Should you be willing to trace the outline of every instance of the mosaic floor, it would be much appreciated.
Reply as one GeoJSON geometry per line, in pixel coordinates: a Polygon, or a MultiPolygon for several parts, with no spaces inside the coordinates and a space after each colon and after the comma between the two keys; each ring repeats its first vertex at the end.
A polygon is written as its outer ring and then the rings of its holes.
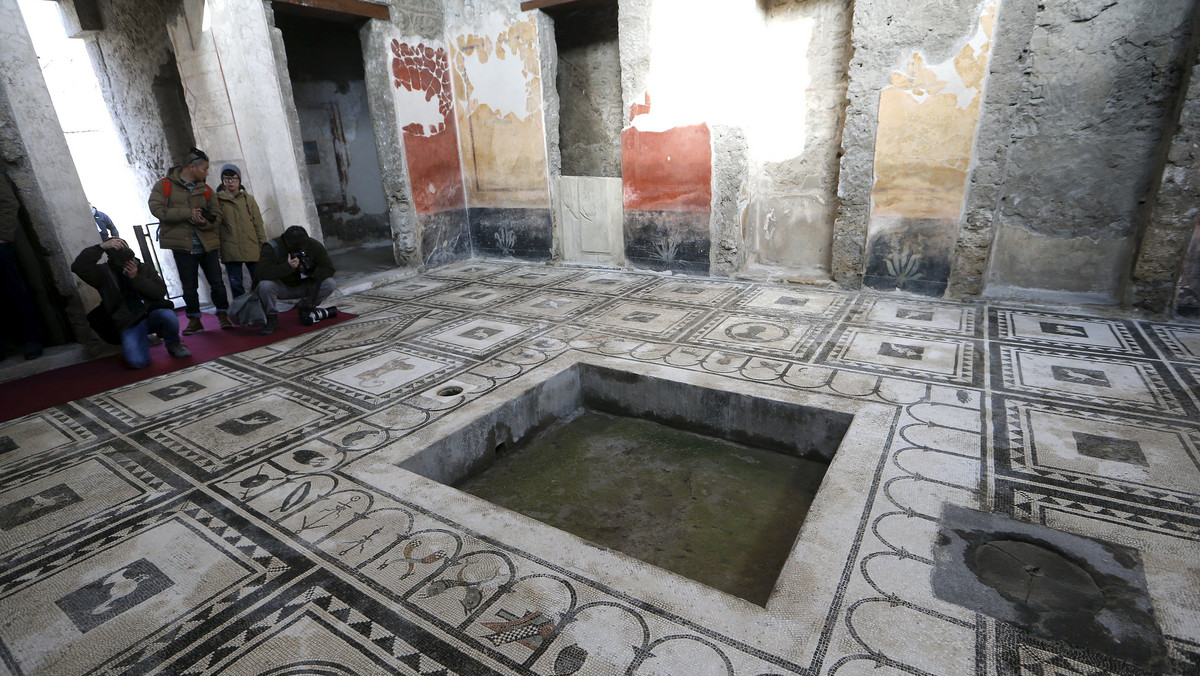
{"type": "Polygon", "coordinates": [[[1200,327],[988,305],[662,275],[471,261],[338,300],[358,320],[0,424],[0,674],[168,673],[173,674],[654,674],[668,676],[803,674],[1085,674],[1200,673],[1200,327]],[[765,609],[485,504],[397,464],[525,385],[581,361],[853,413],[855,420],[833,464],[774,593],[765,609]],[[945,525],[968,512],[1094,539],[1143,578],[1163,652],[1159,662],[1138,664],[1093,647],[1054,640],[1025,618],[1002,619],[951,600],[934,582],[945,525]]]}

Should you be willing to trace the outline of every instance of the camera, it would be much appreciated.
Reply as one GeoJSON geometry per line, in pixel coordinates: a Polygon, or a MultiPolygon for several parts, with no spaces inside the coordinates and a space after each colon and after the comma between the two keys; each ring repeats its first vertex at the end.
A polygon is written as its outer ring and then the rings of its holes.
{"type": "Polygon", "coordinates": [[[201,214],[205,220],[209,223],[214,223],[217,219],[217,215],[211,210],[207,207],[202,207],[200,210],[201,214]]]}
{"type": "Polygon", "coordinates": [[[315,268],[315,267],[307,251],[300,251],[294,254],[299,261],[302,271],[307,274],[311,274],[315,268]]]}
{"type": "Polygon", "coordinates": [[[301,325],[309,326],[321,320],[336,317],[338,313],[336,306],[332,306],[325,308],[315,308],[309,311],[301,311],[300,316],[301,325]]]}

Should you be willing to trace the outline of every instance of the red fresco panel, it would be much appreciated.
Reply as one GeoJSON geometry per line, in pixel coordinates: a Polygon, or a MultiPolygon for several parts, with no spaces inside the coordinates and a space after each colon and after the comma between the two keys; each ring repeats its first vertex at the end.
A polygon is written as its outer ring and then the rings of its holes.
{"type": "Polygon", "coordinates": [[[664,210],[693,211],[710,209],[711,201],[712,157],[709,127],[705,124],[672,128],[663,132],[643,132],[631,127],[622,131],[624,205],[626,210],[664,210]]]}
{"type": "Polygon", "coordinates": [[[431,131],[421,124],[409,124],[403,128],[403,141],[415,208],[421,214],[465,208],[465,197],[447,53],[441,48],[436,49],[423,45],[412,46],[393,40],[391,45],[393,54],[392,69],[395,87],[424,92],[426,101],[431,101],[436,97],[443,122],[431,131]]]}

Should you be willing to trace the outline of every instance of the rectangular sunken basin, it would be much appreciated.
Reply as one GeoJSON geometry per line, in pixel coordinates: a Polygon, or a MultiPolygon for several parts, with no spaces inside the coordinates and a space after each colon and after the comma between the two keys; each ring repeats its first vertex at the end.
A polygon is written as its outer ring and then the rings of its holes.
{"type": "Polygon", "coordinates": [[[853,418],[850,414],[580,363],[512,399],[401,463],[403,467],[582,538],[762,606],[767,603],[832,458],[853,418]]]}

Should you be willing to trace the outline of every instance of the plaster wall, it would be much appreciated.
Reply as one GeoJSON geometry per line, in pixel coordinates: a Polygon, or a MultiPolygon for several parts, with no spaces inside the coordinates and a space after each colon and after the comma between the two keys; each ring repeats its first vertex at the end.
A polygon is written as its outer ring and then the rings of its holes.
{"type": "Polygon", "coordinates": [[[774,278],[781,277],[823,280],[831,278],[833,224],[836,213],[839,159],[846,104],[852,5],[848,0],[771,0],[766,4],[764,36],[745,45],[754,60],[765,64],[773,80],[762,90],[763,98],[746,104],[759,110],[757,142],[752,144],[745,235],[749,276],[774,278]]]}
{"type": "Polygon", "coordinates": [[[408,169],[405,162],[407,155],[401,139],[398,109],[393,93],[393,64],[386,56],[401,35],[396,24],[402,19],[393,11],[392,22],[369,21],[360,29],[359,34],[364,54],[364,72],[374,137],[378,152],[379,179],[385,201],[392,249],[397,265],[403,267],[412,267],[420,264],[420,227],[414,207],[408,169]]]}
{"type": "Polygon", "coordinates": [[[493,1],[453,0],[446,3],[446,30],[450,47],[449,54],[473,251],[481,255],[549,259],[552,251],[552,222],[541,69],[539,59],[539,28],[535,12],[519,12],[517,4],[493,1]]]}
{"type": "Polygon", "coordinates": [[[0,75],[0,152],[5,170],[17,186],[19,198],[29,214],[36,235],[43,249],[54,285],[53,294],[64,302],[70,325],[81,340],[91,335],[84,314],[99,298],[88,287],[77,281],[68,268],[77,252],[96,242],[95,228],[82,228],[75,225],[91,221],[85,194],[43,78],[33,44],[16,0],[0,0],[0,75]]]}
{"type": "Polygon", "coordinates": [[[1118,301],[1131,272],[1146,200],[1159,173],[1159,146],[1170,127],[1187,52],[1194,3],[1189,0],[1165,0],[1153,3],[1107,0],[1103,2],[1079,1],[1038,5],[1027,47],[1029,54],[1019,91],[1008,103],[1016,108],[1002,177],[1003,192],[994,216],[996,227],[984,295],[1052,301],[1112,303],[1118,301]]]}
{"type": "Polygon", "coordinates": [[[1200,38],[1197,34],[1200,23],[1200,12],[1194,11],[1187,64],[1190,72],[1185,89],[1180,93],[1174,131],[1170,136],[1163,167],[1142,241],[1126,301],[1136,307],[1153,312],[1161,312],[1172,309],[1182,316],[1200,316],[1200,236],[1200,208],[1195,199],[1200,193],[1200,172],[1196,168],[1200,160],[1200,70],[1196,67],[1200,57],[1200,38]]]}
{"type": "Polygon", "coordinates": [[[975,30],[956,41],[960,48],[951,58],[938,62],[928,60],[920,51],[913,51],[903,68],[892,72],[889,84],[880,90],[867,247],[863,284],[881,290],[899,289],[936,297],[943,295],[948,282],[966,190],[990,52],[996,5],[993,1],[981,7],[975,30]]]}
{"type": "Polygon", "coordinates": [[[918,52],[923,62],[937,64],[952,63],[978,25],[983,2],[947,3],[931,0],[918,0],[907,3],[894,3],[877,0],[857,0],[854,5],[851,37],[853,56],[849,63],[848,104],[843,132],[838,192],[839,203],[834,227],[832,269],[834,280],[848,288],[858,288],[865,266],[865,247],[871,214],[871,198],[877,175],[874,167],[880,124],[880,92],[892,83],[893,73],[906,71],[907,62],[918,52]]]}
{"type": "Polygon", "coordinates": [[[442,264],[466,257],[470,252],[470,233],[467,215],[457,122],[447,49],[440,41],[414,38],[395,39],[390,43],[392,85],[398,126],[401,130],[413,205],[420,221],[422,231],[421,260],[428,265],[442,264]]]}
{"type": "Polygon", "coordinates": [[[559,96],[560,144],[562,159],[562,175],[618,178],[621,174],[620,134],[624,118],[621,100],[620,57],[617,30],[617,6],[616,2],[585,6],[554,18],[554,30],[558,57],[556,88],[559,96]]]}

